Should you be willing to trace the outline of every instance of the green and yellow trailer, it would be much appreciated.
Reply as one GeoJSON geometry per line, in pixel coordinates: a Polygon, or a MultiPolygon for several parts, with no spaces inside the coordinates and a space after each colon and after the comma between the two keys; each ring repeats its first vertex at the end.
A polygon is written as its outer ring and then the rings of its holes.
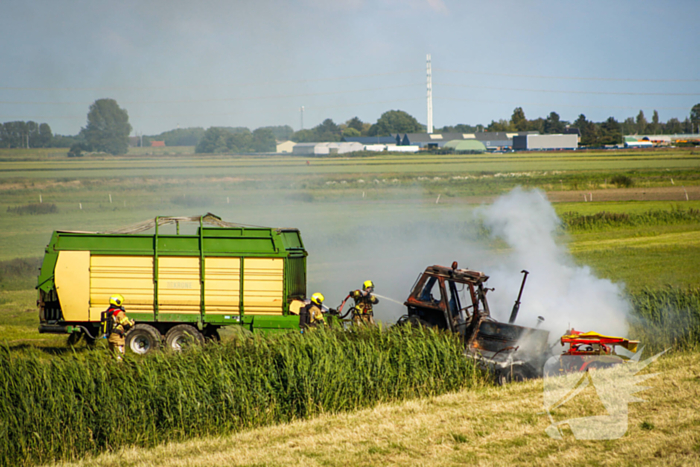
{"type": "Polygon", "coordinates": [[[127,347],[137,353],[145,353],[163,344],[178,349],[185,339],[218,338],[218,331],[222,326],[236,325],[252,331],[277,332],[299,328],[298,311],[306,297],[306,253],[299,230],[291,228],[253,227],[227,223],[212,214],[193,218],[159,217],[130,229],[106,233],[92,232],[54,231],[46,250],[37,285],[41,333],[69,333],[71,337],[92,340],[98,338],[101,313],[108,308],[110,296],[117,293],[124,295],[127,315],[138,323],[127,334],[127,347]],[[194,234],[180,234],[180,223],[188,221],[200,223],[194,234]],[[165,224],[176,224],[175,233],[163,234],[165,224]],[[151,234],[138,233],[153,229],[151,234]]]}

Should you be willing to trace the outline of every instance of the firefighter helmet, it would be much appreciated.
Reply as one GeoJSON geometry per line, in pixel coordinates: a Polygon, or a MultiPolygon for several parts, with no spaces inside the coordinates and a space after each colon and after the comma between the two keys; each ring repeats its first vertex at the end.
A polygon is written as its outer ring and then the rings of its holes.
{"type": "Polygon", "coordinates": [[[324,296],[320,293],[314,293],[311,298],[311,301],[315,304],[320,306],[324,300],[324,296]]]}
{"type": "Polygon", "coordinates": [[[117,306],[115,307],[120,307],[123,305],[124,301],[124,297],[120,294],[115,294],[110,297],[109,301],[110,305],[117,306]]]}
{"type": "Polygon", "coordinates": [[[368,280],[363,283],[363,290],[374,289],[374,285],[372,281],[370,280],[368,280]]]}

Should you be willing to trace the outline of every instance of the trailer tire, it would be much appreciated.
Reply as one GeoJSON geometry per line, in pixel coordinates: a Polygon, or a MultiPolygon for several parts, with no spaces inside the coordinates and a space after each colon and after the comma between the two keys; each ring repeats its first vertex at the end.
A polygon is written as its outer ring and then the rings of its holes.
{"type": "Polygon", "coordinates": [[[172,328],[167,332],[165,337],[166,347],[168,350],[179,351],[187,346],[195,343],[200,345],[204,340],[203,334],[193,326],[186,324],[181,324],[172,328]]]}
{"type": "Polygon", "coordinates": [[[157,329],[150,325],[141,323],[135,325],[126,335],[126,347],[134,353],[141,355],[144,355],[159,348],[161,344],[161,336],[157,329]]]}

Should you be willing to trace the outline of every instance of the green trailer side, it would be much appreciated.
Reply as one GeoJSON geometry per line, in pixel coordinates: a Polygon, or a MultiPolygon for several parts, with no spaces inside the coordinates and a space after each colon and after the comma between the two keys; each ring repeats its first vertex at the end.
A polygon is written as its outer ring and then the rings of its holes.
{"type": "Polygon", "coordinates": [[[54,232],[47,247],[38,280],[41,332],[96,332],[100,313],[105,309],[110,294],[119,293],[125,296],[127,313],[138,322],[151,325],[164,335],[177,324],[190,324],[210,333],[219,327],[234,324],[241,325],[251,330],[282,330],[298,327],[298,317],[289,312],[297,310],[306,295],[306,253],[299,230],[256,227],[204,225],[202,217],[195,235],[161,234],[158,228],[159,218],[155,219],[155,234],[54,232]]]}

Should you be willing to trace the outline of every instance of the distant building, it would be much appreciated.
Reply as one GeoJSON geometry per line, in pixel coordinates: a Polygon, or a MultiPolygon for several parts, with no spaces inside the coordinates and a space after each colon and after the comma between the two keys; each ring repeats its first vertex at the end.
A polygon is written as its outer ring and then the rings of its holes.
{"type": "Polygon", "coordinates": [[[445,133],[441,134],[437,133],[430,134],[424,133],[406,133],[401,139],[401,145],[418,145],[422,148],[440,148],[450,141],[459,140],[475,140],[480,142],[484,145],[486,149],[491,151],[511,148],[513,145],[513,137],[519,135],[538,134],[538,132],[516,132],[512,133],[504,132],[487,132],[465,133],[445,133]]]}
{"type": "Polygon", "coordinates": [[[281,142],[277,142],[276,147],[276,152],[279,153],[292,153],[293,151],[293,147],[298,143],[296,143],[292,141],[283,141],[281,142]]]}
{"type": "Polygon", "coordinates": [[[392,144],[368,144],[363,146],[365,151],[388,152],[397,152],[414,153],[419,151],[420,147],[416,145],[407,145],[407,146],[392,144]]]}
{"type": "Polygon", "coordinates": [[[395,136],[377,136],[355,137],[344,137],[340,140],[343,142],[357,142],[365,145],[382,144],[386,145],[393,144],[395,145],[400,144],[399,134],[395,136]]]}
{"type": "Polygon", "coordinates": [[[446,148],[453,148],[455,152],[478,153],[482,153],[486,152],[486,146],[481,142],[475,139],[468,139],[466,140],[452,140],[448,142],[443,146],[446,148]]]}
{"type": "Polygon", "coordinates": [[[513,139],[513,149],[520,150],[541,150],[564,149],[578,149],[578,134],[549,134],[545,135],[533,134],[527,134],[525,135],[516,135],[513,139]]]}
{"type": "Polygon", "coordinates": [[[364,151],[364,145],[356,142],[324,142],[320,143],[297,143],[293,148],[293,154],[298,155],[318,156],[334,154],[341,154],[360,151],[364,151]]]}
{"type": "Polygon", "coordinates": [[[165,142],[163,141],[151,141],[151,147],[165,147],[165,142]]]}

